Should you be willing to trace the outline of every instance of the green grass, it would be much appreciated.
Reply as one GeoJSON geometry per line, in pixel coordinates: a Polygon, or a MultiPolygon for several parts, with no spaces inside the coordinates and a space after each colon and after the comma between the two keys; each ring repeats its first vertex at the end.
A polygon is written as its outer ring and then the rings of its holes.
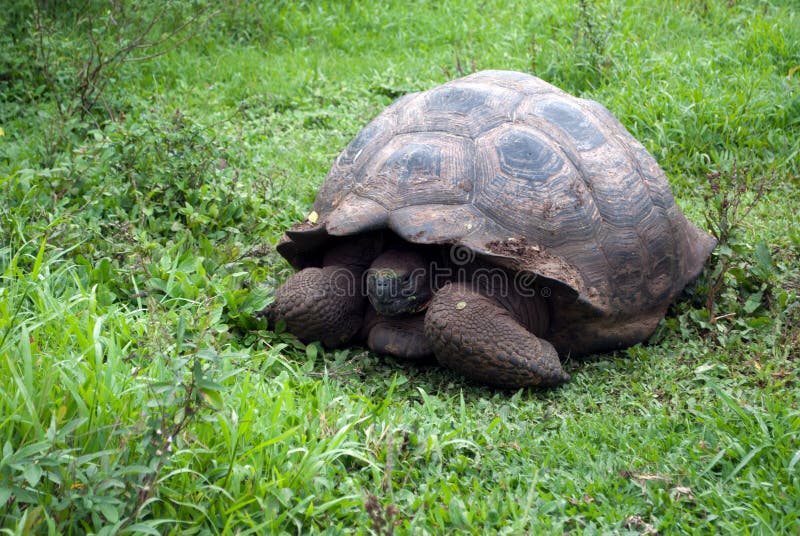
{"type": "Polygon", "coordinates": [[[744,0],[549,2],[276,2],[223,7],[194,38],[148,61],[122,65],[91,115],[62,117],[55,110],[88,43],[67,14],[54,15],[53,50],[59,50],[56,83],[48,85],[32,54],[29,10],[22,1],[0,24],[0,67],[0,395],[0,526],[4,534],[237,533],[415,534],[710,533],[793,534],[800,531],[800,310],[797,298],[800,276],[800,15],[794,2],[744,0]],[[712,325],[702,305],[711,277],[704,276],[688,299],[672,308],[650,344],[566,364],[574,380],[560,390],[500,392],[474,386],[437,367],[418,367],[351,348],[331,352],[263,328],[253,317],[291,270],[270,248],[288,225],[304,217],[332,160],[365,123],[396,97],[485,67],[530,71],[574,94],[602,101],[664,166],[681,208],[702,227],[708,210],[706,173],[744,167],[749,178],[776,173],[764,200],[740,223],[729,246],[713,259],[729,263],[712,325]]]}

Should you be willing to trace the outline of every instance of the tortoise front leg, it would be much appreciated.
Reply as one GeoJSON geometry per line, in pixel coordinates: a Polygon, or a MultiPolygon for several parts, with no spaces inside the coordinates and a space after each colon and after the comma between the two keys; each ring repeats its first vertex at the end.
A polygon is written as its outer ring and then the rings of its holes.
{"type": "Polygon", "coordinates": [[[387,354],[403,359],[420,360],[433,354],[430,344],[424,333],[424,316],[420,314],[409,316],[390,317],[379,315],[371,310],[367,313],[365,324],[367,346],[376,353],[387,354]]]}
{"type": "Polygon", "coordinates": [[[481,383],[504,388],[517,388],[529,386],[553,386],[569,381],[569,375],[562,370],[559,358],[553,346],[548,342],[535,336],[519,323],[510,312],[488,297],[473,291],[465,284],[450,284],[438,291],[431,303],[425,317],[425,333],[439,362],[471,379],[481,383]]]}
{"type": "Polygon", "coordinates": [[[281,287],[276,290],[274,302],[261,312],[261,316],[265,316],[271,325],[280,320],[284,320],[288,331],[292,333],[305,342],[320,341],[325,347],[337,347],[349,341],[360,329],[363,322],[366,300],[361,291],[359,272],[338,265],[321,268],[313,267],[304,269],[292,275],[281,287]]]}

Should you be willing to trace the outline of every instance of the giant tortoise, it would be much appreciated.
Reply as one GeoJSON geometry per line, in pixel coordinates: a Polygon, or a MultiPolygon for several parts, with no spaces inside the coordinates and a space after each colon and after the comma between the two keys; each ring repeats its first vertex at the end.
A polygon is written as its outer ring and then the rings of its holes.
{"type": "Polygon", "coordinates": [[[531,75],[504,71],[483,71],[397,100],[367,125],[338,156],[318,193],[309,218],[286,231],[276,248],[298,271],[286,281],[264,313],[269,322],[285,321],[287,329],[304,341],[318,340],[330,348],[361,339],[374,351],[414,359],[433,354],[440,363],[477,382],[500,387],[553,386],[570,380],[559,359],[622,348],[647,339],[680,291],[699,274],[716,241],[687,220],[675,202],[665,174],[654,159],[600,103],[575,97],[531,75]]]}

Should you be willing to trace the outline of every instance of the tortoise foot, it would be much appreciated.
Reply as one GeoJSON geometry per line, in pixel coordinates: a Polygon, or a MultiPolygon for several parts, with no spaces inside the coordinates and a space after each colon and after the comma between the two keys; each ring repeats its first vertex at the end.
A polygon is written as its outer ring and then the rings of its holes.
{"type": "Polygon", "coordinates": [[[319,341],[326,347],[338,347],[350,340],[361,329],[366,302],[358,285],[358,279],[354,273],[344,268],[334,266],[322,268],[306,268],[292,275],[275,293],[275,300],[260,315],[266,318],[271,326],[283,319],[286,323],[287,330],[305,342],[319,341]]]}
{"type": "Polygon", "coordinates": [[[387,317],[376,314],[367,320],[368,327],[367,346],[376,353],[388,354],[399,358],[413,360],[420,360],[433,354],[430,344],[424,333],[424,316],[420,314],[412,316],[396,317],[387,317]]]}
{"type": "Polygon", "coordinates": [[[555,386],[569,381],[569,375],[562,370],[559,358],[553,346],[548,342],[535,336],[517,322],[511,313],[489,297],[475,292],[464,284],[450,284],[438,291],[428,309],[425,319],[425,333],[432,346],[437,359],[442,365],[450,368],[477,382],[503,388],[518,388],[530,386],[555,386]]]}

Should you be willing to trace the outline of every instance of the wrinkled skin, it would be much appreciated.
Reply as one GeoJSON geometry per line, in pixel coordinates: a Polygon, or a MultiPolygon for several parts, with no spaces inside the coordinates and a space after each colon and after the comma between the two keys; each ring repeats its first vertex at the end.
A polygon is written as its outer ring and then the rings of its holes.
{"type": "MultiPolygon", "coordinates": [[[[295,274],[275,293],[275,301],[263,312],[269,321],[285,320],[290,331],[306,342],[317,340],[330,347],[343,345],[360,334],[373,351],[408,359],[419,359],[434,353],[439,363],[477,382],[498,387],[553,386],[569,381],[569,376],[562,370],[557,352],[551,344],[534,333],[547,325],[547,309],[542,302],[520,296],[493,297],[492,289],[474,288],[469,281],[447,282],[440,288],[433,288],[426,256],[408,247],[388,250],[375,257],[368,269],[337,251],[326,256],[322,267],[306,268],[295,274]],[[360,292],[345,292],[357,278],[362,282],[360,292]]],[[[362,258],[372,252],[367,245],[361,244],[362,258]]]]}
{"type": "Polygon", "coordinates": [[[392,249],[382,254],[374,260],[367,272],[366,283],[367,296],[371,304],[380,315],[392,316],[412,314],[424,308],[432,296],[425,258],[420,254],[412,250],[392,249]]]}

